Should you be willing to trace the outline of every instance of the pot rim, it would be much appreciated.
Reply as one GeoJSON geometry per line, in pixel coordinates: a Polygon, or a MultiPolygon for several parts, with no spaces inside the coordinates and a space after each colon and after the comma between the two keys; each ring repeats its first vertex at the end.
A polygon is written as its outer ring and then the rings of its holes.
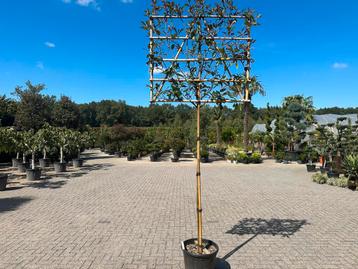
{"type": "Polygon", "coordinates": [[[215,246],[216,250],[215,252],[208,254],[195,254],[191,253],[186,249],[186,245],[189,243],[193,242],[194,243],[197,239],[198,238],[193,238],[181,242],[181,247],[183,252],[184,252],[188,255],[195,258],[201,258],[203,259],[208,258],[214,256],[216,256],[219,251],[219,247],[214,241],[207,239],[203,239],[203,241],[205,241],[215,246]]]}

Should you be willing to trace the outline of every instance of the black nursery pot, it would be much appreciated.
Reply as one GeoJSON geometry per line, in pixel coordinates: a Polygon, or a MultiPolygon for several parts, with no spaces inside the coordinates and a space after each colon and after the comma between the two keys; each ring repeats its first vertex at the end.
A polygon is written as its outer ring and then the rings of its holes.
{"type": "Polygon", "coordinates": [[[23,159],[18,159],[14,158],[12,160],[12,167],[15,168],[18,166],[18,162],[19,164],[22,160],[23,159]]]}
{"type": "Polygon", "coordinates": [[[39,163],[41,168],[44,169],[50,166],[50,159],[46,159],[48,158],[44,159],[39,159],[39,163]]]}
{"type": "Polygon", "coordinates": [[[154,153],[150,154],[150,160],[151,162],[155,162],[158,161],[159,154],[157,153],[154,153]]]}
{"type": "Polygon", "coordinates": [[[61,163],[60,162],[56,162],[54,165],[54,168],[57,174],[58,173],[66,172],[66,164],[65,162],[61,163]]]}
{"type": "Polygon", "coordinates": [[[29,167],[29,163],[27,163],[19,162],[17,166],[19,172],[21,173],[25,173],[26,171],[29,167]]]}
{"type": "Polygon", "coordinates": [[[314,164],[308,164],[306,165],[307,169],[307,172],[315,172],[316,170],[316,165],[314,164]]]}
{"type": "Polygon", "coordinates": [[[8,175],[6,174],[0,174],[0,191],[4,191],[6,188],[7,183],[8,179],[8,175]]]}
{"type": "Polygon", "coordinates": [[[41,170],[38,168],[34,168],[36,169],[28,169],[26,170],[27,180],[31,181],[40,180],[41,178],[41,170]]]}
{"type": "Polygon", "coordinates": [[[73,159],[73,166],[76,168],[82,167],[83,165],[83,160],[81,159],[73,159]]]}
{"type": "Polygon", "coordinates": [[[215,253],[199,255],[193,254],[187,251],[187,246],[191,244],[195,244],[196,239],[190,239],[183,242],[182,243],[182,249],[184,257],[184,259],[185,269],[215,269],[216,257],[219,250],[219,248],[217,244],[210,240],[203,239],[203,243],[206,245],[213,245],[216,249],[215,253]]]}

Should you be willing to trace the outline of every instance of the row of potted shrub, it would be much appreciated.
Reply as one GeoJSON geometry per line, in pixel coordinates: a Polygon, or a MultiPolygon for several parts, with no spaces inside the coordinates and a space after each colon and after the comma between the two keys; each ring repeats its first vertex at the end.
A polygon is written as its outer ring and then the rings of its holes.
{"type": "Polygon", "coordinates": [[[228,147],[228,149],[226,151],[227,160],[231,161],[233,163],[240,163],[247,164],[254,163],[259,164],[257,163],[262,163],[262,155],[258,152],[254,152],[252,153],[243,151],[242,149],[235,147],[228,147]]]}
{"type": "Polygon", "coordinates": [[[335,179],[339,178],[338,184],[342,186],[346,186],[353,190],[357,189],[358,183],[358,155],[351,154],[345,157],[343,161],[343,172],[344,176],[340,178],[340,173],[336,171],[332,170],[332,167],[329,168],[325,167],[320,167],[320,173],[313,175],[313,181],[322,184],[326,183],[330,185],[334,185],[335,179]]]}
{"type": "MultiPolygon", "coordinates": [[[[47,125],[44,128],[36,132],[32,131],[18,131],[12,128],[0,128],[0,151],[10,153],[10,154],[16,152],[16,157],[12,159],[12,167],[17,168],[20,173],[26,173],[27,180],[37,180],[41,179],[41,171],[51,165],[51,159],[47,157],[49,152],[58,152],[59,162],[53,163],[56,173],[65,172],[66,170],[65,152],[71,155],[77,155],[77,158],[73,158],[73,166],[78,167],[82,166],[83,160],[81,160],[80,155],[81,151],[91,143],[91,138],[88,133],[83,133],[76,131],[63,128],[57,128],[47,125]],[[36,156],[40,151],[44,155],[39,160],[39,168],[36,164],[36,156]],[[27,162],[27,155],[31,155],[30,162],[27,162]],[[21,152],[23,158],[19,158],[21,152]]],[[[1,174],[0,179],[0,190],[5,190],[7,184],[8,174],[1,174]]]]}

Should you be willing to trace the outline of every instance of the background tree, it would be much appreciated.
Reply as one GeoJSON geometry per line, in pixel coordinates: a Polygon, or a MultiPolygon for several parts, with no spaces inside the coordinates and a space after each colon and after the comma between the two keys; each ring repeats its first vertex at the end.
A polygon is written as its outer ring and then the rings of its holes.
{"type": "Polygon", "coordinates": [[[56,98],[41,94],[41,93],[45,88],[44,84],[33,85],[30,81],[28,81],[25,88],[19,86],[15,88],[14,95],[19,98],[15,120],[15,124],[19,129],[24,130],[30,130],[32,129],[36,131],[40,129],[47,121],[47,123],[51,122],[52,109],[56,98]]]}
{"type": "Polygon", "coordinates": [[[305,138],[306,134],[306,130],[313,122],[313,114],[314,110],[312,97],[305,97],[301,95],[291,96],[285,97],[282,105],[283,111],[283,117],[285,121],[287,130],[286,134],[287,134],[289,138],[288,145],[288,150],[293,151],[295,145],[299,143],[305,138]]]}
{"type": "Polygon", "coordinates": [[[65,96],[61,96],[60,100],[55,103],[53,111],[53,121],[54,125],[60,127],[64,127],[72,129],[76,129],[79,127],[80,121],[80,110],[77,104],[74,103],[69,97],[65,96]]]}
{"type": "Polygon", "coordinates": [[[0,96],[0,126],[12,126],[14,122],[15,118],[16,109],[17,103],[13,100],[6,98],[5,94],[4,96],[0,96]]]}

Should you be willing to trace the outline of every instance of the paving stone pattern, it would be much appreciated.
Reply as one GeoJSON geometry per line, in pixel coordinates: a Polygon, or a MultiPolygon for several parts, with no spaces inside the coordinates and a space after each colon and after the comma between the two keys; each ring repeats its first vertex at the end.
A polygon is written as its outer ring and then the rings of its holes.
{"type": "MultiPolygon", "coordinates": [[[[177,163],[165,162],[151,163],[146,160],[131,162],[116,158],[100,158],[87,161],[84,167],[72,176],[68,173],[41,183],[11,188],[0,195],[0,268],[55,268],[178,269],[184,268],[180,244],[181,240],[195,237],[196,230],[195,207],[195,165],[190,161],[177,163]]],[[[358,193],[344,189],[312,183],[304,166],[277,164],[270,160],[260,165],[238,165],[219,161],[203,165],[204,236],[218,243],[220,248],[219,256],[233,268],[277,268],[358,269],[358,193]]]]}

